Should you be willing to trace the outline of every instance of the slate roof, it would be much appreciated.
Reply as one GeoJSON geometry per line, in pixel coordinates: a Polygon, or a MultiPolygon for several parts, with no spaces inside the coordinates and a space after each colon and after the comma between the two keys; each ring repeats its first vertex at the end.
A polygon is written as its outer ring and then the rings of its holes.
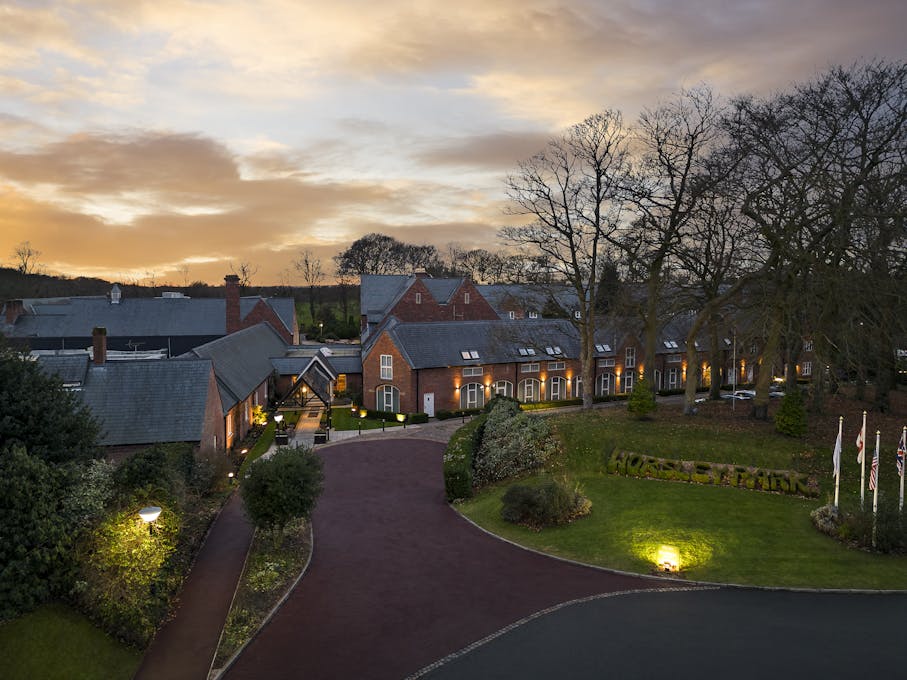
{"type": "Polygon", "coordinates": [[[509,318],[509,307],[515,305],[527,312],[534,311],[541,314],[552,300],[568,314],[579,306],[575,291],[567,286],[537,286],[525,284],[489,284],[487,285],[476,285],[477,289],[495,310],[501,318],[509,318]]]}
{"type": "Polygon", "coordinates": [[[81,352],[77,354],[55,355],[46,355],[38,356],[36,360],[44,372],[58,377],[65,386],[76,385],[81,385],[85,380],[89,362],[89,352],[81,352]]]}
{"type": "Polygon", "coordinates": [[[240,401],[246,398],[271,375],[273,368],[270,358],[283,356],[287,348],[286,343],[268,323],[259,324],[236,332],[200,346],[178,358],[183,359],[196,357],[210,359],[213,363],[222,402],[223,413],[225,414],[240,401]]]}
{"type": "MultiPolygon", "coordinates": [[[[388,332],[395,344],[413,368],[423,368],[564,359],[577,357],[579,353],[578,337],[575,328],[567,320],[515,321],[474,321],[403,323],[393,319],[380,330],[388,332]],[[463,351],[478,353],[478,358],[463,358],[463,351]],[[548,353],[545,347],[560,347],[561,353],[548,353]],[[520,354],[520,348],[532,348],[536,354],[520,354]]],[[[381,331],[362,349],[367,354],[381,331]]]]}
{"type": "MultiPolygon", "coordinates": [[[[119,304],[111,304],[106,296],[23,300],[26,312],[11,326],[2,323],[4,333],[11,337],[90,337],[92,328],[96,326],[107,327],[108,336],[208,336],[226,334],[226,300],[222,298],[123,298],[119,304]]],[[[292,332],[295,307],[292,298],[262,298],[257,296],[240,298],[240,314],[243,319],[259,300],[264,300],[276,313],[288,330],[292,332]]]]}
{"type": "Polygon", "coordinates": [[[461,285],[465,279],[461,278],[442,278],[438,279],[430,278],[423,278],[422,282],[434,298],[437,303],[442,304],[448,304],[452,296],[461,285]]]}
{"type": "Polygon", "coordinates": [[[282,375],[298,375],[308,364],[311,358],[320,352],[324,347],[330,352],[323,357],[337,374],[362,374],[361,348],[358,344],[327,344],[291,346],[283,357],[272,357],[271,362],[277,372],[282,375]]]}
{"type": "Polygon", "coordinates": [[[360,306],[361,314],[366,315],[369,323],[376,323],[383,319],[391,305],[406,288],[413,277],[402,275],[362,275],[360,282],[360,306]]]}
{"type": "Polygon", "coordinates": [[[203,430],[206,402],[212,365],[211,361],[197,359],[190,361],[164,360],[147,360],[108,362],[102,366],[89,366],[82,388],[76,391],[102,426],[101,444],[106,446],[144,444],[160,442],[200,442],[203,430]]]}

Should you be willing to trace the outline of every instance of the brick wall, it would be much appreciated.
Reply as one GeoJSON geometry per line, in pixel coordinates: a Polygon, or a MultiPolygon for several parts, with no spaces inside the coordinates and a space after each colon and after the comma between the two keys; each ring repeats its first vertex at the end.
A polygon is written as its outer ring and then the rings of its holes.
{"type": "Polygon", "coordinates": [[[452,297],[448,304],[442,304],[433,298],[421,279],[417,278],[388,313],[405,322],[423,322],[465,320],[495,320],[499,318],[496,312],[479,292],[471,281],[464,280],[452,297]],[[468,294],[469,303],[464,302],[468,294]]]}
{"type": "Polygon", "coordinates": [[[374,344],[367,356],[363,356],[363,406],[372,409],[376,408],[376,389],[381,385],[389,384],[394,386],[400,391],[400,410],[407,413],[421,411],[421,405],[415,392],[414,380],[415,374],[386,332],[382,332],[378,339],[374,344]],[[393,376],[391,380],[381,380],[380,375],[380,357],[383,353],[393,356],[393,376]]]}
{"type": "Polygon", "coordinates": [[[209,375],[206,402],[206,406],[199,450],[203,453],[214,451],[224,451],[226,447],[225,426],[221,402],[213,368],[209,375]]]}
{"type": "Polygon", "coordinates": [[[285,325],[271,307],[263,300],[259,300],[252,309],[240,323],[240,328],[247,328],[262,322],[268,322],[288,344],[294,344],[298,339],[298,329],[295,341],[292,333],[287,330],[285,325]]]}
{"type": "Polygon", "coordinates": [[[240,324],[241,319],[240,314],[240,297],[239,276],[232,274],[225,277],[226,317],[225,323],[227,335],[243,328],[240,324]]]}

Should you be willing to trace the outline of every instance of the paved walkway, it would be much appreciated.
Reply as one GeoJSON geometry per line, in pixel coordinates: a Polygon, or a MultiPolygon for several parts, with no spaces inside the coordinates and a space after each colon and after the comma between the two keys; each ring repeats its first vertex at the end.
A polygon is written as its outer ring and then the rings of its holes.
{"type": "Polygon", "coordinates": [[[163,626],[150,645],[135,676],[136,680],[203,680],[207,676],[244,562],[253,534],[252,526],[245,516],[239,494],[234,492],[213,525],[180,593],[180,602],[172,619],[163,626]]]}
{"type": "Polygon", "coordinates": [[[310,569],[279,612],[227,671],[226,678],[393,678],[398,680],[530,614],[568,600],[599,593],[664,586],[664,581],[612,574],[559,561],[513,547],[478,530],[444,503],[441,467],[443,444],[415,438],[415,431],[407,439],[374,437],[317,449],[325,459],[325,489],[313,517],[315,544],[310,569]]]}

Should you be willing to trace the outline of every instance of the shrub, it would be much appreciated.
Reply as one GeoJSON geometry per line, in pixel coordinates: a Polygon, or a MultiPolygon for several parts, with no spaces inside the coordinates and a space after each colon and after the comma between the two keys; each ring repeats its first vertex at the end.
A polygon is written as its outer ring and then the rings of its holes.
{"type": "Polygon", "coordinates": [[[793,437],[803,437],[807,431],[807,425],[806,412],[802,394],[800,389],[793,389],[786,393],[774,419],[776,430],[782,434],[793,437]]]}
{"type": "Polygon", "coordinates": [[[452,411],[444,410],[438,410],[435,417],[439,420],[444,420],[459,417],[472,416],[481,414],[484,409],[476,408],[471,409],[461,409],[452,411]]]}
{"type": "Polygon", "coordinates": [[[502,395],[495,395],[492,399],[487,402],[483,408],[486,413],[490,412],[500,404],[508,404],[513,413],[517,413],[521,410],[522,404],[515,398],[502,395]]]}
{"type": "Polygon", "coordinates": [[[572,398],[574,399],[569,399],[554,401],[545,401],[528,403],[522,404],[521,409],[529,411],[580,405],[582,405],[582,398],[572,398]]]}
{"type": "Polygon", "coordinates": [[[322,490],[323,476],[322,461],[312,450],[304,447],[279,447],[270,458],[256,460],[249,468],[249,473],[242,483],[241,490],[246,510],[255,526],[266,530],[281,529],[290,521],[299,518],[308,518],[322,490]]]}
{"type": "Polygon", "coordinates": [[[542,465],[553,455],[559,451],[558,442],[552,435],[549,425],[544,419],[522,412],[514,414],[511,405],[502,402],[489,413],[482,442],[474,462],[475,484],[479,486],[509,478],[542,465]]]}
{"type": "Polygon", "coordinates": [[[473,492],[473,459],[481,441],[485,423],[487,416],[483,415],[474,419],[469,423],[455,432],[449,442],[443,458],[443,472],[445,484],[445,493],[448,501],[452,501],[471,497],[473,492]]]}
{"type": "Polygon", "coordinates": [[[501,517],[508,522],[527,525],[534,528],[559,525],[589,514],[591,510],[591,502],[583,495],[579,486],[570,489],[565,479],[562,483],[554,479],[543,481],[539,486],[514,485],[507,489],[502,499],[501,517]]]}
{"type": "Polygon", "coordinates": [[[657,406],[655,401],[654,394],[649,383],[645,378],[641,378],[634,387],[628,399],[628,411],[639,419],[644,419],[648,417],[650,413],[654,412],[657,406]]]}
{"type": "Polygon", "coordinates": [[[407,422],[410,424],[421,424],[429,422],[429,416],[425,413],[412,413],[407,416],[407,422]]]}

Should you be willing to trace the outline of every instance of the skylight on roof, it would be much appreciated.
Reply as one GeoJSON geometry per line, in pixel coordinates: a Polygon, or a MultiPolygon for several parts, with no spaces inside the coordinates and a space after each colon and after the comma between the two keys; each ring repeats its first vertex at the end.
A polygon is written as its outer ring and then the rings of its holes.
{"type": "Polygon", "coordinates": [[[525,348],[519,348],[519,354],[522,356],[527,356],[528,354],[528,350],[525,348]]]}
{"type": "Polygon", "coordinates": [[[462,350],[460,353],[462,358],[465,360],[475,359],[479,359],[479,353],[475,350],[462,350]]]}
{"type": "Polygon", "coordinates": [[[596,344],[595,347],[597,351],[602,352],[611,352],[611,348],[610,345],[605,343],[606,344],[596,344]]]}

